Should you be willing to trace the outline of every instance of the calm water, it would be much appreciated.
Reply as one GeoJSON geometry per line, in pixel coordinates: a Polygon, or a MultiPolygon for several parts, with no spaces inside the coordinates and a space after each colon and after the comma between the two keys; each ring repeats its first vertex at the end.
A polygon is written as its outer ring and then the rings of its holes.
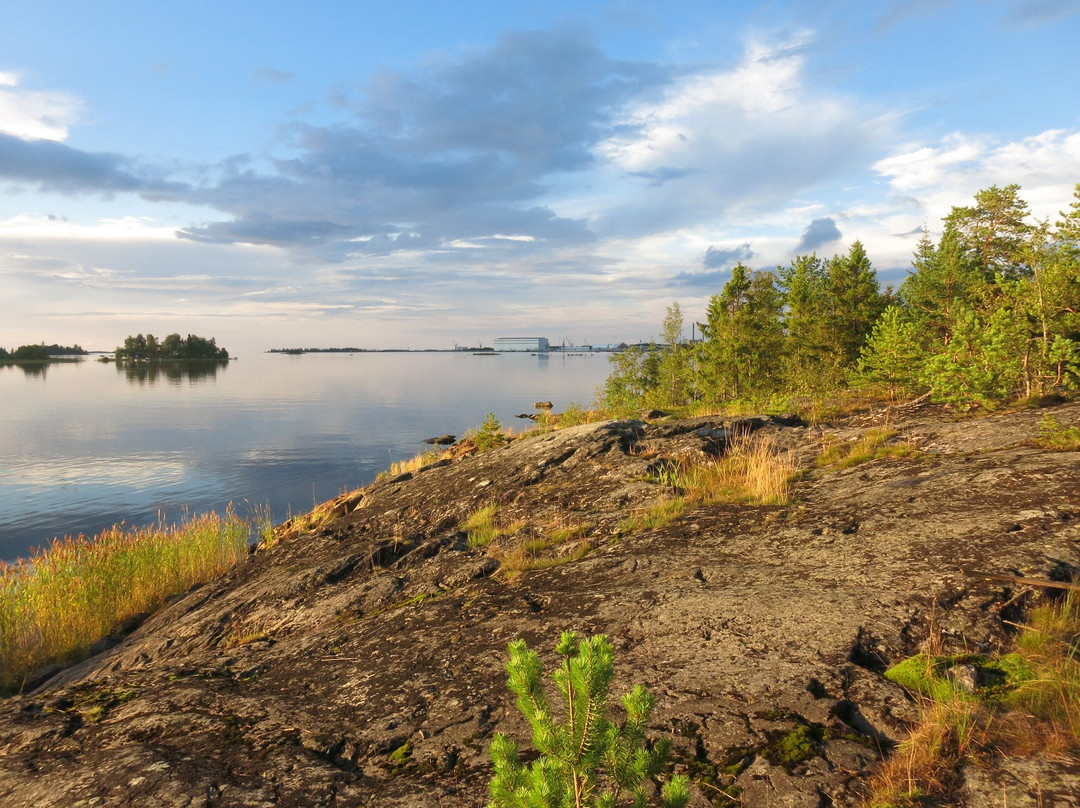
{"type": "Polygon", "coordinates": [[[513,416],[531,411],[534,400],[551,400],[559,411],[571,402],[588,405],[609,372],[606,354],[477,356],[451,353],[377,353],[371,354],[256,355],[191,373],[164,369],[139,374],[95,361],[49,365],[42,373],[0,366],[0,558],[10,560],[61,535],[94,534],[120,521],[135,525],[180,520],[185,514],[224,509],[231,501],[245,517],[255,505],[269,506],[276,522],[370,481],[393,460],[407,459],[426,447],[422,439],[478,427],[490,410],[507,426],[523,429],[531,424],[513,416]]]}

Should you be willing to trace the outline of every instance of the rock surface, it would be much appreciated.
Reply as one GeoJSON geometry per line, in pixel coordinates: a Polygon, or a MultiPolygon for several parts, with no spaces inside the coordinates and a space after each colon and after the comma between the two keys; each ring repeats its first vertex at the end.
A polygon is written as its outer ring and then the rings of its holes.
{"type": "MultiPolygon", "coordinates": [[[[1047,453],[1033,444],[1041,411],[1021,411],[956,422],[931,407],[882,414],[918,454],[884,458],[846,469],[812,465],[827,441],[853,440],[882,418],[808,427],[791,418],[702,418],[669,423],[605,422],[519,439],[509,446],[385,480],[336,500],[321,526],[260,550],[228,574],[170,603],[102,653],[47,680],[36,692],[0,702],[0,806],[479,806],[491,771],[485,747],[496,730],[528,743],[528,733],[505,683],[506,643],[523,636],[551,666],[555,639],[562,629],[609,634],[616,648],[616,692],[640,681],[658,697],[651,734],[672,737],[676,765],[694,779],[694,805],[724,804],[721,788],[745,806],[856,805],[860,784],[916,713],[910,698],[880,675],[886,666],[918,651],[933,626],[950,648],[992,650],[1001,647],[1034,589],[967,577],[963,569],[1043,578],[1070,575],[1080,566],[1080,459],[1076,452],[1047,453]],[[807,469],[789,506],[697,506],[666,527],[620,537],[626,515],[655,503],[665,490],[648,479],[658,459],[721,451],[731,433],[752,428],[770,437],[807,469]],[[462,522],[479,507],[493,503],[502,533],[486,548],[471,548],[462,522]],[[548,568],[512,572],[513,549],[543,541],[548,568]],[[809,756],[784,757],[802,742],[809,756]]],[[[1074,765],[1035,757],[974,766],[957,789],[956,805],[1076,805],[1080,774],[1074,765]]],[[[1080,404],[1052,410],[1060,424],[1080,424],[1080,404]]]]}

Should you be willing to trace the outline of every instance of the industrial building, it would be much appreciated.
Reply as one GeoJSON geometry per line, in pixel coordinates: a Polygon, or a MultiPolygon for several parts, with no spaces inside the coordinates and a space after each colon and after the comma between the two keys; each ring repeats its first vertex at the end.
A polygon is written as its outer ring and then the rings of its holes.
{"type": "Polygon", "coordinates": [[[494,350],[498,352],[545,352],[549,350],[549,342],[547,338],[541,337],[504,337],[495,339],[494,344],[494,350]]]}

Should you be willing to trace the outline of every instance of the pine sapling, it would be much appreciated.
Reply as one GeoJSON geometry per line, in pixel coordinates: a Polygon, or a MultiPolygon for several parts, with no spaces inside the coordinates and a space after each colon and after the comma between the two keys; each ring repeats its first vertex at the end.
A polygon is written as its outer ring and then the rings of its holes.
{"type": "MultiPolygon", "coordinates": [[[[564,721],[558,723],[543,691],[541,659],[521,639],[509,643],[508,684],[517,697],[517,705],[532,727],[533,746],[541,755],[527,768],[521,764],[516,742],[497,732],[489,748],[496,772],[489,786],[492,799],[488,808],[614,808],[620,804],[643,808],[650,804],[648,782],[659,774],[667,761],[670,744],[665,739],[648,746],[644,734],[656,699],[639,684],[621,699],[627,718],[621,727],[607,717],[608,691],[614,670],[612,645],[603,634],[582,640],[575,632],[563,632],[556,649],[563,661],[553,676],[564,706],[564,721]]],[[[660,788],[663,808],[683,808],[690,801],[687,777],[677,774],[660,788]]]]}

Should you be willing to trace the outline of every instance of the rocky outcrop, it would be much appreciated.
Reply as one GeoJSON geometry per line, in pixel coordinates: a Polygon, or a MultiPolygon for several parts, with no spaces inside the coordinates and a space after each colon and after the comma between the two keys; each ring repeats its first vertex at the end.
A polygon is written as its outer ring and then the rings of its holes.
{"type": "MultiPolygon", "coordinates": [[[[522,636],[547,659],[560,630],[609,634],[616,648],[616,690],[641,681],[657,696],[653,733],[673,738],[676,765],[695,780],[695,805],[723,804],[725,791],[745,806],[854,805],[860,783],[916,713],[906,693],[880,675],[887,665],[917,651],[933,626],[948,647],[989,650],[1002,646],[1033,588],[965,576],[964,569],[1042,578],[1067,575],[1080,567],[1080,466],[1076,452],[1051,453],[1034,446],[1040,412],[1022,411],[953,423],[929,407],[834,425],[805,426],[796,419],[697,419],[659,424],[630,421],[591,424],[515,440],[510,446],[390,478],[338,499],[319,528],[259,550],[227,575],[174,601],[102,654],[57,674],[35,691],[0,703],[0,804],[5,806],[156,805],[474,806],[483,803],[491,770],[485,747],[497,729],[527,742],[527,729],[505,684],[506,643],[522,636]],[[664,528],[624,535],[626,515],[656,502],[664,490],[650,479],[658,458],[722,453],[730,434],[767,433],[806,470],[788,506],[698,506],[664,528]],[[883,417],[920,451],[843,469],[812,465],[825,442],[855,439],[883,417]],[[500,534],[487,548],[471,548],[463,523],[477,508],[495,503],[500,534]],[[521,571],[524,546],[543,558],[537,569],[521,571]]],[[[974,768],[956,796],[968,806],[1035,804],[1034,789],[1065,794],[1079,782],[1066,764],[1036,758],[974,768]]],[[[1054,408],[1059,423],[1080,423],[1080,405],[1054,408]]]]}

